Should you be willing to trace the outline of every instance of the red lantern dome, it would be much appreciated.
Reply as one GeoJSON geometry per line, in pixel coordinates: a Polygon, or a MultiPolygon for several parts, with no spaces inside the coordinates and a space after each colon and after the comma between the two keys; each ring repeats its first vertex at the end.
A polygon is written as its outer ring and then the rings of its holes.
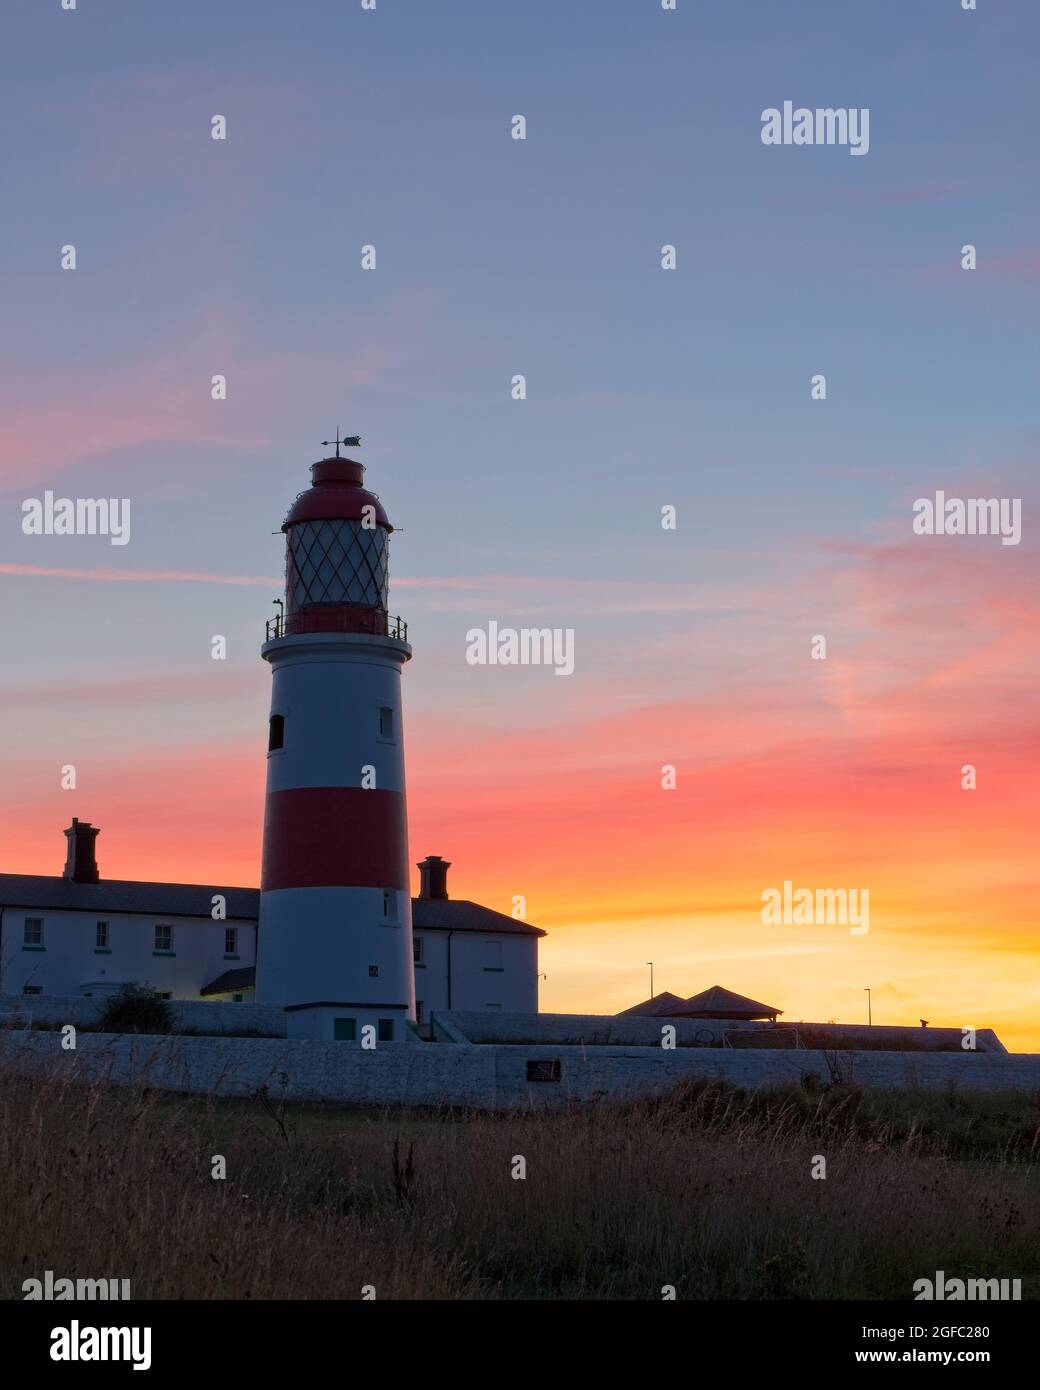
{"type": "Polygon", "coordinates": [[[360,462],[340,457],[328,457],[311,465],[312,486],[298,495],[282,526],[283,531],[300,522],[319,519],[363,520],[365,507],[372,508],[376,522],[388,532],[392,532],[393,528],[377,495],[362,487],[364,467],[360,462]]]}

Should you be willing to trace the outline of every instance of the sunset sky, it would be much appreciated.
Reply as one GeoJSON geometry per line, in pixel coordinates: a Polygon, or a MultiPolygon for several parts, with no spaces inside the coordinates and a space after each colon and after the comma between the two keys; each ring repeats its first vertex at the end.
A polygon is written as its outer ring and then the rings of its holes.
{"type": "Polygon", "coordinates": [[[963,12],[956,0],[696,3],[445,0],[300,0],[79,1],[78,8],[16,0],[0,54],[0,110],[6,143],[0,348],[0,584],[5,622],[0,678],[0,871],[60,873],[71,815],[98,823],[101,874],[230,885],[258,883],[270,671],[258,653],[284,567],[280,521],[337,424],[364,437],[360,457],[393,522],[390,606],[407,620],[415,657],[404,673],[411,860],[444,854],[452,893],[507,912],[520,893],[543,941],[543,1009],[613,1013],[663,988],[685,996],[717,983],[783,1008],[785,1019],[865,1021],[869,985],[875,1022],[994,1027],[1011,1049],[1040,1049],[1038,786],[1040,575],[1036,537],[1040,283],[1034,61],[1040,10],[1029,0],[963,12]],[[465,631],[489,622],[575,629],[576,671],[467,665],[465,631]],[[940,489],[949,496],[1022,498],[1022,541],[913,535],[912,503],[940,489]],[[763,146],[761,112],[784,103],[870,109],[870,151],[763,146]],[[131,499],[131,540],[22,535],[22,502],[44,493],[131,499]],[[870,889],[870,930],[761,925],[761,894],[783,885],[870,889]],[[827,375],[827,401],[809,399],[813,374],[827,375]],[[978,246],[978,270],[960,269],[963,244],[978,246]],[[677,246],[678,269],[660,269],[662,244],[677,246]],[[212,635],[228,637],[228,660],[211,660],[212,635]],[[228,400],[210,400],[215,373],[227,375],[228,400]],[[528,400],[510,399],[514,374],[527,375],[528,400]],[[527,141],[509,138],[514,114],[527,116],[527,141]],[[227,141],[209,138],[215,113],[227,116],[227,141]],[[377,246],[378,269],[360,269],[364,243],[377,246]],[[60,789],[60,766],[72,763],[78,790],[60,789]],[[72,243],[78,269],[60,270],[60,247],[72,243]],[[827,660],[810,659],[814,635],[827,637],[827,660]]]}

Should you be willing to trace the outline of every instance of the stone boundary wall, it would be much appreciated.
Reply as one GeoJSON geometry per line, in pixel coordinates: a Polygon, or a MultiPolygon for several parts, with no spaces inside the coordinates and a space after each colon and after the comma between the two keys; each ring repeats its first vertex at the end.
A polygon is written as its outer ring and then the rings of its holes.
{"type": "MultiPolygon", "coordinates": [[[[574,1047],[633,1047],[660,1050],[663,1023],[675,1026],[677,1047],[684,1050],[722,1043],[726,1031],[752,1032],[762,1025],[742,1021],[661,1019],[644,1016],[579,1015],[443,1010],[431,1013],[430,1027],[438,1041],[461,1045],[486,1045],[574,1047]]],[[[215,1035],[245,1029],[285,1038],[287,1018],[282,1008],[251,1003],[222,1003],[203,1000],[169,1000],[176,1025],[215,1035]]],[[[30,1013],[34,1022],[53,1024],[94,1024],[100,1017],[106,1001],[104,997],[0,994],[0,1030],[12,1022],[3,1015],[30,1013]]],[[[844,1025],[838,1031],[851,1039],[886,1039],[895,1053],[906,1035],[912,1035],[916,1045],[948,1035],[959,1044],[959,1030],[891,1028],[844,1025]]],[[[991,1030],[979,1029],[976,1041],[979,1052],[1006,1052],[991,1030]]],[[[805,1025],[822,1031],[827,1025],[805,1025]]]]}
{"type": "Polygon", "coordinates": [[[544,1014],[491,1011],[435,1010],[430,1015],[435,1032],[446,1040],[475,1044],[578,1046],[635,1046],[660,1048],[663,1025],[674,1025],[678,1047],[721,1045],[724,1034],[730,1030],[750,1031],[758,1027],[757,1023],[741,1020],[680,1019],[639,1016],[544,1014]]]}
{"type": "MultiPolygon", "coordinates": [[[[285,1015],[282,1008],[248,1003],[226,1003],[203,1000],[167,1000],[177,1025],[217,1034],[233,1030],[246,1029],[260,1031],[279,1037],[285,1037],[285,1015]]],[[[57,1024],[93,1024],[99,1020],[109,996],[83,996],[0,994],[0,1029],[11,1022],[3,1014],[30,1014],[34,1023],[41,1022],[57,1024]]]]}
{"type": "Polygon", "coordinates": [[[51,1073],[69,1080],[95,1080],[189,1093],[247,1096],[266,1085],[271,1097],[375,1105],[455,1105],[504,1110],[561,1105],[573,1100],[616,1099],[658,1093],[689,1077],[720,1077],[744,1088],[795,1083],[808,1073],[825,1083],[832,1079],[832,1065],[841,1066],[844,1079],[869,1087],[1040,1090],[1040,1054],[842,1053],[689,1049],[681,1051],[636,1047],[459,1046],[409,1043],[385,1044],[369,1051],[347,1044],[302,1040],[79,1034],[75,1051],[62,1052],[60,1034],[0,1031],[0,1069],[25,1074],[51,1073]],[[529,1080],[528,1062],[558,1063],[560,1081],[529,1080]]]}
{"type": "MultiPolygon", "coordinates": [[[[613,1016],[521,1013],[453,1010],[432,1012],[431,1019],[436,1033],[446,1040],[479,1044],[610,1045],[660,1046],[663,1025],[675,1026],[677,1047],[721,1045],[726,1033],[753,1033],[764,1029],[772,1035],[776,1032],[772,1024],[740,1020],[662,1018],[643,1015],[613,1016]]],[[[778,1029],[790,1035],[798,1028],[835,1036],[834,1047],[887,1044],[885,1050],[900,1051],[961,1050],[962,1030],[954,1028],[804,1023],[781,1023],[778,1029]]],[[[979,1028],[975,1038],[977,1052],[1007,1052],[991,1029],[979,1028]]]]}

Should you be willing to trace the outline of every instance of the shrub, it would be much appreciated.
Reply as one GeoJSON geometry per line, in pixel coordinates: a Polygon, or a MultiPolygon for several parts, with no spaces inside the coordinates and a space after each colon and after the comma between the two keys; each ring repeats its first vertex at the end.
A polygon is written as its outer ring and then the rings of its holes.
{"type": "Polygon", "coordinates": [[[114,1033],[163,1034],[171,1032],[173,1027],[173,1015],[168,1002],[147,988],[133,984],[126,984],[121,987],[119,994],[108,1000],[98,1024],[99,1031],[114,1033]]]}

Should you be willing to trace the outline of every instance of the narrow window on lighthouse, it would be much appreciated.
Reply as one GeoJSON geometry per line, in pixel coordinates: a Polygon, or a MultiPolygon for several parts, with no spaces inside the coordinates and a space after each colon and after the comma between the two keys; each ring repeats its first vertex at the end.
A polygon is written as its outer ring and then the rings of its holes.
{"type": "Polygon", "coordinates": [[[389,707],[381,707],[379,711],[379,738],[393,741],[394,736],[393,727],[393,710],[389,707]]]}
{"type": "Polygon", "coordinates": [[[383,921],[390,924],[396,924],[396,893],[392,890],[383,890],[383,921]]]}
{"type": "Polygon", "coordinates": [[[284,745],[284,728],[285,720],[283,715],[274,714],[269,719],[269,737],[268,752],[282,749],[284,745]]]}

